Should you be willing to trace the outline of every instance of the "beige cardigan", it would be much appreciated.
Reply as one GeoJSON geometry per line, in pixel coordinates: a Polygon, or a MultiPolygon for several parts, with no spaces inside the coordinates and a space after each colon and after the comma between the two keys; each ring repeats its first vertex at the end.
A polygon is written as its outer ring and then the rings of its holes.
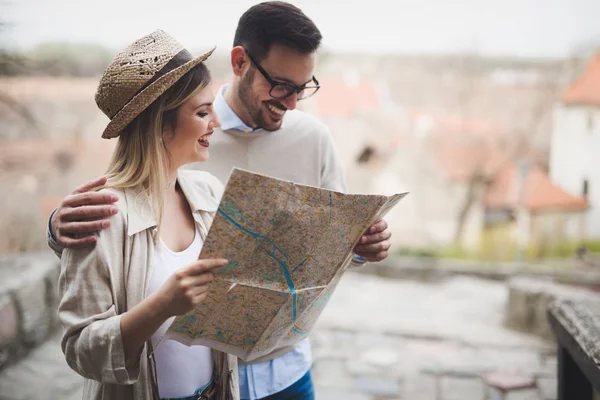
{"type": "MultiPolygon", "coordinates": [[[[58,315],[63,327],[62,348],[69,366],[85,378],[83,396],[87,400],[148,400],[153,398],[154,383],[148,355],[148,345],[144,346],[138,358],[129,365],[125,362],[120,326],[121,315],[143,300],[152,271],[152,259],[155,249],[156,222],[150,211],[146,195],[139,189],[124,190],[104,189],[117,195],[119,213],[112,218],[110,228],[99,232],[96,245],[75,249],[66,249],[52,248],[61,258],[61,271],[59,281],[60,300],[58,315]]],[[[213,176],[205,172],[181,170],[177,179],[192,210],[196,226],[205,239],[223,189],[222,184],[213,176]]],[[[239,396],[237,361],[236,357],[212,351],[220,376],[218,399],[237,400],[239,396]]]]}

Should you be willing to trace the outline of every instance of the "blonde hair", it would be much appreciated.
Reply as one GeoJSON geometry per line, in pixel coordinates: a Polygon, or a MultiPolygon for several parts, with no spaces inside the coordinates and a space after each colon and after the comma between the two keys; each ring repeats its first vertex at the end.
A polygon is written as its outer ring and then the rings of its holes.
{"type": "Polygon", "coordinates": [[[177,112],[181,106],[200,91],[207,87],[210,82],[210,74],[205,65],[201,63],[189,71],[139,115],[125,128],[119,137],[117,144],[106,172],[108,179],[105,187],[120,188],[142,187],[147,195],[150,206],[160,228],[164,203],[164,193],[168,185],[166,173],[170,162],[170,156],[164,142],[163,133],[166,126],[176,129],[177,112]]]}

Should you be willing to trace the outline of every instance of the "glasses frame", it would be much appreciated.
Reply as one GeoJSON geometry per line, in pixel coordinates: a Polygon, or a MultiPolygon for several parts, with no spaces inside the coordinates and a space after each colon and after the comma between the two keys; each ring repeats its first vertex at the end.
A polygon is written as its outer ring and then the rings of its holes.
{"type": "Polygon", "coordinates": [[[244,49],[247,55],[251,61],[256,67],[261,74],[267,81],[271,86],[269,91],[269,95],[273,98],[279,100],[285,99],[295,93],[298,101],[306,99],[311,97],[321,88],[320,84],[314,75],[312,77],[313,86],[309,86],[305,85],[299,86],[291,83],[279,81],[272,78],[263,68],[251,55],[247,49],[244,49]],[[278,86],[282,86],[290,88],[290,92],[286,95],[277,97],[272,94],[273,90],[278,86]],[[315,91],[304,97],[299,97],[300,93],[307,89],[313,89],[315,91]]]}

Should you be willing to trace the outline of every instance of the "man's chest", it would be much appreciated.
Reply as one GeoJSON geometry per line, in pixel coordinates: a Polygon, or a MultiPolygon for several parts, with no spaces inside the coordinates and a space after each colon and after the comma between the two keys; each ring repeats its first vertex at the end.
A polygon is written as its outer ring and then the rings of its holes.
{"type": "Polygon", "coordinates": [[[321,182],[321,158],[318,149],[311,143],[291,139],[283,140],[276,136],[267,136],[251,139],[240,137],[234,137],[223,134],[224,136],[210,143],[210,160],[199,167],[214,174],[225,184],[233,167],[235,167],[293,182],[314,186],[319,186],[321,182]]]}

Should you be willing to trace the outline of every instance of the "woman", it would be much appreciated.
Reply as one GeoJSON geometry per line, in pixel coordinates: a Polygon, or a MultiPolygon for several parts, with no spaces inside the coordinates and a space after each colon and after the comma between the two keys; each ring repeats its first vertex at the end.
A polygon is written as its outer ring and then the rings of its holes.
{"type": "Polygon", "coordinates": [[[213,51],[194,59],[178,42],[160,30],[140,39],[120,53],[109,66],[100,81],[96,95],[96,104],[111,120],[103,134],[103,138],[119,137],[107,174],[108,180],[105,190],[117,197],[118,214],[112,220],[109,228],[100,232],[95,246],[79,249],[66,249],[63,254],[59,286],[61,297],[58,316],[64,327],[62,347],[69,365],[85,378],[83,399],[149,399],[153,398],[238,399],[236,358],[199,346],[188,347],[173,341],[158,343],[174,317],[201,305],[213,276],[211,270],[227,265],[223,259],[197,260],[223,187],[211,174],[194,171],[177,171],[181,165],[207,160],[210,135],[220,122],[213,108],[209,73],[203,62],[213,51]]]}

